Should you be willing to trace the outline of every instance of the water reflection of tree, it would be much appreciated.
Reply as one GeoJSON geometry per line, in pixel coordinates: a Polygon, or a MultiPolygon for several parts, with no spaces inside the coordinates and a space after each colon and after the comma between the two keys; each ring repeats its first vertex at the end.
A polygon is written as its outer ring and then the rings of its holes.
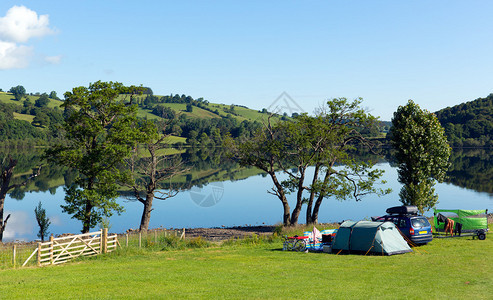
{"type": "Polygon", "coordinates": [[[474,190],[478,192],[484,192],[493,195],[493,186],[490,181],[493,177],[493,151],[490,149],[455,149],[451,154],[450,158],[452,165],[447,173],[448,177],[445,182],[461,187],[474,190]]]}
{"type": "Polygon", "coordinates": [[[42,152],[31,149],[29,151],[25,150],[5,151],[0,153],[0,158],[9,156],[18,161],[16,168],[16,175],[12,180],[12,184],[17,184],[26,180],[32,173],[32,169],[38,166],[43,165],[40,175],[35,178],[25,186],[14,189],[9,194],[12,199],[21,200],[24,198],[26,192],[37,191],[45,192],[48,191],[53,194],[57,186],[59,186],[65,177],[69,178],[73,177],[73,172],[67,168],[51,164],[47,164],[42,158],[42,152]]]}
{"type": "MultiPolygon", "coordinates": [[[[182,160],[191,168],[189,172],[180,177],[183,189],[189,189],[195,186],[201,187],[213,181],[238,180],[248,177],[248,175],[242,175],[240,166],[227,158],[222,148],[218,147],[211,148],[187,148],[182,155],[182,160]]],[[[448,172],[448,178],[444,181],[460,187],[474,190],[478,192],[485,192],[493,195],[493,185],[490,184],[493,177],[493,151],[489,149],[455,149],[450,156],[452,165],[448,172]]],[[[42,152],[29,150],[31,151],[20,151],[0,152],[0,157],[10,156],[18,161],[16,168],[16,174],[22,174],[15,177],[13,183],[23,182],[32,172],[32,168],[43,164],[42,173],[25,187],[13,190],[9,194],[12,199],[22,200],[26,192],[36,191],[49,192],[53,194],[58,186],[71,184],[76,175],[73,171],[56,165],[44,163],[41,156],[42,152]]],[[[358,151],[353,154],[361,159],[384,162],[380,157],[366,151],[358,151]]],[[[396,164],[392,162],[392,155],[390,149],[382,149],[382,155],[394,168],[396,164]]],[[[261,173],[250,172],[249,176],[261,173]]],[[[166,189],[165,185],[161,188],[166,189]]]]}

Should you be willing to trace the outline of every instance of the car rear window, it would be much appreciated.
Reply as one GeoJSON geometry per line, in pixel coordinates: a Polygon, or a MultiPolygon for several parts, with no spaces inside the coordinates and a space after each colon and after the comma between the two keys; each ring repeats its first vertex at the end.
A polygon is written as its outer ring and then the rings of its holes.
{"type": "Polygon", "coordinates": [[[415,218],[411,219],[411,223],[413,228],[417,228],[430,227],[430,223],[428,221],[425,217],[421,217],[419,218],[415,218]]]}

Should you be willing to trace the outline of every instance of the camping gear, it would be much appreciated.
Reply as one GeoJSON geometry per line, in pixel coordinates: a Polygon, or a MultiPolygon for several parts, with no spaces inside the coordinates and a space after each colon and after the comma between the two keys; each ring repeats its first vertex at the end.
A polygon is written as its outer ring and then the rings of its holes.
{"type": "Polygon", "coordinates": [[[382,222],[362,221],[356,222],[348,220],[342,223],[338,230],[332,245],[332,253],[338,253],[342,251],[353,253],[369,253],[387,255],[392,255],[413,252],[400,233],[397,227],[391,222],[382,222]]]}
{"type": "Polygon", "coordinates": [[[478,237],[479,240],[484,240],[488,231],[487,217],[488,211],[487,209],[483,210],[472,210],[450,209],[434,209],[434,216],[433,221],[435,229],[433,233],[435,237],[444,237],[444,235],[446,224],[441,221],[444,217],[454,221],[455,225],[454,232],[457,234],[454,236],[473,236],[473,238],[478,237]]]}
{"type": "Polygon", "coordinates": [[[306,248],[309,250],[318,251],[322,251],[322,233],[315,227],[314,226],[312,231],[304,231],[304,236],[309,238],[305,240],[306,242],[306,248]]]}
{"type": "Polygon", "coordinates": [[[329,246],[332,244],[329,242],[324,242],[324,238],[326,239],[330,238],[331,242],[337,233],[337,229],[328,229],[320,231],[314,227],[313,231],[305,231],[302,237],[297,235],[289,237],[285,235],[285,240],[283,244],[283,250],[304,251],[308,250],[315,251],[322,251],[324,246],[329,246]]]}
{"type": "Polygon", "coordinates": [[[300,236],[294,235],[296,236],[289,237],[285,236],[285,240],[283,244],[283,250],[289,250],[301,252],[306,250],[306,244],[307,246],[306,240],[310,237],[306,236],[300,236]]]}
{"type": "Polygon", "coordinates": [[[417,206],[413,206],[399,206],[388,208],[386,211],[387,214],[393,214],[412,215],[416,215],[418,214],[418,210],[417,206]]]}

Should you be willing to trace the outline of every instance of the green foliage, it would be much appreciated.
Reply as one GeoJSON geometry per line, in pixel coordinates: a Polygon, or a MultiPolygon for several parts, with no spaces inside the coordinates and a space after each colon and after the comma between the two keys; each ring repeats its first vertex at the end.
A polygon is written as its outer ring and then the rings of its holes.
{"type": "Polygon", "coordinates": [[[370,193],[387,194],[389,190],[378,189],[374,187],[383,172],[379,170],[372,170],[373,163],[357,161],[349,157],[348,153],[353,150],[359,145],[370,147],[371,143],[360,133],[364,130],[375,126],[376,119],[359,107],[362,100],[358,99],[351,102],[344,98],[330,100],[314,117],[303,114],[291,120],[280,121],[273,125],[269,122],[264,129],[260,130],[249,139],[242,139],[237,145],[232,141],[226,141],[231,153],[242,165],[254,166],[268,173],[273,181],[274,187],[271,193],[277,196],[283,205],[284,211],[283,224],[288,225],[293,225],[297,223],[302,204],[307,203],[307,223],[317,223],[320,205],[324,199],[333,196],[340,200],[354,198],[358,201],[362,196],[370,193]],[[296,193],[296,205],[290,216],[290,209],[286,196],[291,193],[296,193]],[[287,175],[289,179],[279,182],[275,173],[280,170],[287,175]],[[316,167],[313,176],[308,179],[307,169],[312,166],[316,167]],[[338,164],[344,166],[335,168],[338,164]]]}
{"type": "Polygon", "coordinates": [[[20,85],[13,87],[8,91],[14,95],[16,101],[20,101],[24,95],[25,97],[26,91],[24,87],[20,85]]]}
{"type": "Polygon", "coordinates": [[[49,95],[49,98],[56,100],[60,100],[58,96],[57,95],[56,91],[51,91],[49,95]]]}
{"type": "Polygon", "coordinates": [[[48,95],[45,93],[43,93],[35,102],[35,106],[40,108],[45,107],[47,107],[49,102],[50,102],[48,95]]]}
{"type": "Polygon", "coordinates": [[[186,112],[191,112],[189,113],[193,112],[193,107],[191,103],[188,103],[186,106],[186,112]]]}
{"type": "Polygon", "coordinates": [[[49,219],[46,215],[46,211],[42,206],[41,201],[39,201],[38,206],[35,208],[34,213],[35,211],[35,216],[39,229],[37,236],[42,240],[40,241],[44,241],[44,238],[49,235],[48,229],[51,224],[50,220],[49,219]]]}
{"type": "Polygon", "coordinates": [[[62,165],[73,168],[79,171],[80,175],[75,182],[82,189],[72,186],[67,189],[66,201],[67,205],[63,206],[64,211],[74,215],[73,217],[83,222],[83,232],[87,232],[101,221],[102,216],[109,217],[113,211],[120,212],[122,208],[115,202],[117,186],[116,182],[126,182],[129,173],[119,167],[135,145],[150,140],[155,132],[155,127],[148,121],[138,122],[136,116],[137,107],[132,102],[134,94],[138,93],[140,88],[134,86],[126,87],[119,83],[97,81],[87,87],[78,87],[65,94],[65,101],[63,106],[69,112],[63,125],[68,141],[68,145],[55,145],[46,151],[47,158],[62,165]],[[121,94],[130,97],[119,100],[121,94]]]}
{"type": "Polygon", "coordinates": [[[82,189],[78,188],[74,185],[64,189],[66,194],[65,199],[66,205],[61,205],[62,211],[72,215],[72,218],[83,221],[84,223],[83,233],[86,228],[93,228],[98,224],[104,222],[105,218],[104,217],[108,218],[115,212],[120,213],[124,211],[123,207],[119,205],[116,201],[118,194],[115,189],[111,186],[107,189],[103,190],[107,186],[103,186],[92,189],[82,189]]]}
{"type": "Polygon", "coordinates": [[[442,182],[445,178],[446,172],[449,166],[449,157],[451,152],[451,148],[448,144],[443,128],[434,114],[422,109],[411,100],[404,106],[400,106],[394,114],[392,121],[392,126],[389,133],[392,145],[396,152],[395,157],[398,163],[398,181],[404,185],[399,195],[402,203],[408,205],[416,205],[422,213],[431,208],[437,203],[438,198],[433,187],[436,181],[442,182]]]}
{"type": "Polygon", "coordinates": [[[157,105],[153,108],[152,113],[162,118],[167,119],[174,119],[176,116],[176,114],[174,110],[166,106],[162,105],[157,105]]]}
{"type": "Polygon", "coordinates": [[[493,94],[489,94],[486,98],[481,98],[451,107],[448,107],[437,112],[437,117],[444,128],[448,139],[453,146],[466,147],[493,147],[493,94]]]}

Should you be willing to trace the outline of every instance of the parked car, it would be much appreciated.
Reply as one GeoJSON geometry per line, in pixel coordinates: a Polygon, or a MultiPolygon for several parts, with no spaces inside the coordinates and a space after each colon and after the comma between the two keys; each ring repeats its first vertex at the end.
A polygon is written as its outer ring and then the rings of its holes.
{"type": "Polygon", "coordinates": [[[372,220],[381,222],[388,221],[393,222],[400,230],[412,243],[420,245],[426,244],[432,241],[432,227],[426,217],[418,214],[418,210],[416,206],[400,206],[396,207],[393,207],[386,210],[387,215],[379,217],[373,217],[372,220]]]}

